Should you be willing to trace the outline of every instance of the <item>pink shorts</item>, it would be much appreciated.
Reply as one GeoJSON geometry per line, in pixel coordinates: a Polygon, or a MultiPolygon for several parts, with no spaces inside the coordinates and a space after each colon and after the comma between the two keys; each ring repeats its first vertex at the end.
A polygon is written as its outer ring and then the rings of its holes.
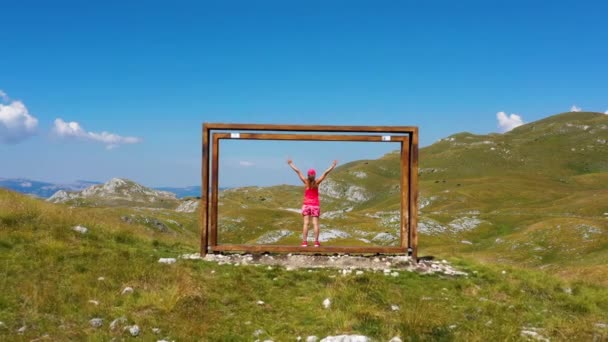
{"type": "Polygon", "coordinates": [[[320,215],[320,206],[304,205],[302,207],[302,215],[304,216],[308,216],[319,217],[320,215]]]}

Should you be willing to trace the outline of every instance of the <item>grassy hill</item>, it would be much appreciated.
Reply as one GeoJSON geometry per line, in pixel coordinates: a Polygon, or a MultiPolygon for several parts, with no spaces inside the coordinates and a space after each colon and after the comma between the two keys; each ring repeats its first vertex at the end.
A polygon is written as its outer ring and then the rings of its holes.
{"type": "MultiPolygon", "coordinates": [[[[505,134],[476,135],[468,133],[455,134],[420,150],[420,255],[443,257],[465,256],[488,262],[530,266],[557,273],[567,278],[582,278],[608,286],[608,125],[608,114],[576,112],[560,114],[521,126],[505,134]]],[[[399,153],[390,153],[376,160],[362,160],[339,166],[322,186],[322,231],[332,232],[327,243],[338,245],[393,245],[397,243],[399,198],[398,171],[399,153]]],[[[297,213],[301,199],[301,187],[278,186],[265,188],[234,189],[221,193],[219,242],[295,244],[300,240],[301,218],[297,213]]]]}
{"type": "Polygon", "coordinates": [[[408,340],[517,340],[534,333],[553,340],[600,340],[608,338],[608,290],[604,287],[579,281],[566,281],[544,272],[499,265],[481,265],[465,257],[449,259],[469,276],[454,277],[401,272],[396,276],[387,276],[380,272],[340,275],[336,269],[318,269],[289,271],[283,268],[224,265],[205,261],[179,259],[172,265],[158,263],[159,258],[175,257],[198,249],[197,240],[186,233],[168,234],[137,223],[127,223],[120,218],[130,213],[128,208],[76,208],[44,202],[0,188],[0,340],[12,341],[51,340],[85,340],[98,341],[132,339],[127,328],[136,325],[140,328],[139,340],[195,340],[216,341],[265,340],[284,341],[314,335],[362,334],[378,341],[386,341],[395,336],[408,340]],[[333,305],[326,310],[321,303],[329,297],[333,305]],[[101,319],[101,326],[96,328],[91,325],[91,319],[101,319]],[[85,234],[72,228],[79,225],[89,228],[85,234]],[[122,294],[126,287],[132,287],[133,293],[122,294]]]}

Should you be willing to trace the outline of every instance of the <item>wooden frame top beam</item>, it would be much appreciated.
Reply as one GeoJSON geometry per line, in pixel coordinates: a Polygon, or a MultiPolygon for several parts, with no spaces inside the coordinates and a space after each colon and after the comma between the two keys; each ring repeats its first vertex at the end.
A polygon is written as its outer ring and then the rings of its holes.
{"type": "Polygon", "coordinates": [[[347,126],[325,125],[292,125],[270,124],[244,124],[222,123],[203,123],[204,127],[209,130],[230,130],[253,131],[290,131],[294,132],[301,131],[328,132],[358,132],[369,133],[373,132],[392,133],[418,133],[418,127],[414,126],[347,126]]]}
{"type": "Polygon", "coordinates": [[[262,133],[239,133],[238,137],[233,137],[232,133],[213,133],[213,137],[214,141],[218,139],[249,140],[279,140],[302,141],[333,141],[356,142],[401,142],[406,141],[410,138],[406,135],[331,135],[309,134],[284,134],[262,133]]]}

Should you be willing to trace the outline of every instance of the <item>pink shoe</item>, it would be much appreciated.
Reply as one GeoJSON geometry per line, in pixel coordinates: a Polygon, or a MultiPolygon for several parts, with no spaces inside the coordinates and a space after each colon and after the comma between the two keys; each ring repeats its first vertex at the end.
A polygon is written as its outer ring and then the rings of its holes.
{"type": "Polygon", "coordinates": [[[301,245],[301,247],[307,247],[308,245],[307,241],[303,241],[301,245]]]}
{"type": "Polygon", "coordinates": [[[315,241],[314,244],[315,247],[320,247],[321,245],[319,241],[315,241]]]}

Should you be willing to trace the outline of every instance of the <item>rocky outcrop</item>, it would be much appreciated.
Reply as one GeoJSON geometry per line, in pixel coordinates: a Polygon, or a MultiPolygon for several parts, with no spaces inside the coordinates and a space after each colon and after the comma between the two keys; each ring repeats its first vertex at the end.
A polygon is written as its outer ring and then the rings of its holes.
{"type": "Polygon", "coordinates": [[[176,209],[177,212],[181,212],[190,213],[194,212],[198,209],[200,200],[187,200],[182,202],[181,202],[179,206],[176,209]]]}
{"type": "Polygon", "coordinates": [[[79,197],[78,193],[74,192],[68,192],[64,190],[60,190],[47,199],[47,201],[55,203],[62,203],[75,199],[79,197]]]}
{"type": "Polygon", "coordinates": [[[370,199],[370,194],[363,187],[355,185],[342,185],[336,182],[331,179],[326,179],[320,186],[320,192],[325,196],[333,198],[345,199],[350,201],[359,203],[364,202],[370,199]]]}

